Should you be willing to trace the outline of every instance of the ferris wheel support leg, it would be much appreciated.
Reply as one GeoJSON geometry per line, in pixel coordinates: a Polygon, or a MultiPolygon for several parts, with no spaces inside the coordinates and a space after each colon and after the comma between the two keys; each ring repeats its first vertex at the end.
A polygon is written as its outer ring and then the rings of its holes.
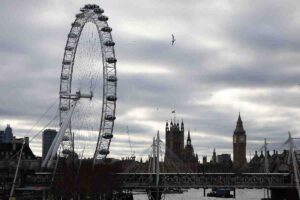
{"type": "Polygon", "coordinates": [[[68,127],[71,120],[71,118],[75,109],[77,102],[78,101],[74,101],[74,103],[69,112],[67,116],[62,124],[62,125],[58,133],[57,132],[57,136],[53,142],[47,154],[47,155],[42,164],[42,167],[46,167],[47,164],[47,167],[51,167],[53,160],[56,154],[60,144],[62,140],[66,130],[68,127]]]}
{"type": "Polygon", "coordinates": [[[65,135],[65,131],[66,131],[69,125],[74,111],[78,101],[76,100],[71,108],[71,110],[70,110],[66,119],[62,125],[60,130],[58,134],[60,136],[57,139],[57,140],[54,147],[49,161],[48,162],[47,166],[50,167],[51,167],[53,160],[56,155],[57,151],[59,147],[59,145],[60,145],[64,135],[65,135]]]}

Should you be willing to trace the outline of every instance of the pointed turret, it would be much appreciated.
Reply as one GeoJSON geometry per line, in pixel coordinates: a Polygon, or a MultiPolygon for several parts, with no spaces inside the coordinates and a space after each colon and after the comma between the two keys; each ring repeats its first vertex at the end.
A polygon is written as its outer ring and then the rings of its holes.
{"type": "Polygon", "coordinates": [[[191,139],[190,134],[190,130],[188,130],[187,144],[187,145],[191,145],[191,139]]]}
{"type": "Polygon", "coordinates": [[[216,163],[216,152],[214,147],[212,158],[212,163],[216,163]]]}
{"type": "Polygon", "coordinates": [[[181,126],[181,130],[184,131],[184,123],[182,119],[181,126]]]}
{"type": "Polygon", "coordinates": [[[265,156],[264,155],[262,150],[261,153],[259,157],[261,158],[259,159],[264,159],[265,156]]]}

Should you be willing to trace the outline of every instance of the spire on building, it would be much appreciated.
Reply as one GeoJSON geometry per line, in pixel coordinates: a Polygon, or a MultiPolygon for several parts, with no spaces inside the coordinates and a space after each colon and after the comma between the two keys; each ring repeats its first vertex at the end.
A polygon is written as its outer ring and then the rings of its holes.
{"type": "Polygon", "coordinates": [[[216,152],[214,147],[212,159],[212,163],[216,163],[216,152]]]}
{"type": "Polygon", "coordinates": [[[191,145],[191,139],[190,134],[190,130],[188,130],[187,144],[187,145],[191,145]]]}
{"type": "Polygon", "coordinates": [[[243,124],[240,113],[239,111],[238,121],[237,122],[237,126],[243,126],[243,124]]]}
{"type": "Polygon", "coordinates": [[[237,121],[236,128],[234,132],[234,134],[245,134],[245,131],[243,127],[243,122],[241,118],[240,111],[239,113],[238,120],[237,121]]]}
{"type": "Polygon", "coordinates": [[[264,155],[262,150],[261,152],[260,157],[262,159],[264,159],[264,155]]]}

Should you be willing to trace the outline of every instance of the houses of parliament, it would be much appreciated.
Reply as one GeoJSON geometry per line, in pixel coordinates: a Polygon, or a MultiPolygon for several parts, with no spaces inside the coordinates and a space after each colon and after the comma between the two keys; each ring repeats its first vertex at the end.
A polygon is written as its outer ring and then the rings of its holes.
{"type": "Polygon", "coordinates": [[[184,147],[184,122],[182,121],[180,126],[178,121],[176,124],[176,122],[171,120],[170,125],[167,121],[165,131],[166,135],[165,152],[165,162],[174,161],[176,162],[180,160],[185,162],[186,163],[198,163],[198,155],[194,153],[194,151],[191,140],[190,131],[188,131],[187,142],[186,140],[186,144],[184,147]]]}
{"type": "MultiPolygon", "coordinates": [[[[188,134],[186,144],[184,144],[185,136],[185,129],[183,120],[180,125],[179,122],[176,123],[174,118],[174,121],[166,122],[165,131],[165,136],[166,140],[165,145],[165,162],[183,162],[186,164],[194,164],[198,163],[198,155],[194,151],[191,138],[191,134],[188,129],[188,134]]],[[[224,162],[232,162],[232,166],[236,168],[243,168],[247,165],[246,154],[246,132],[244,129],[242,120],[240,114],[239,114],[235,129],[233,132],[233,162],[231,161],[230,154],[224,154],[216,156],[215,149],[213,153],[211,163],[224,162]]],[[[203,164],[207,163],[206,162],[206,157],[203,158],[203,164]]]]}

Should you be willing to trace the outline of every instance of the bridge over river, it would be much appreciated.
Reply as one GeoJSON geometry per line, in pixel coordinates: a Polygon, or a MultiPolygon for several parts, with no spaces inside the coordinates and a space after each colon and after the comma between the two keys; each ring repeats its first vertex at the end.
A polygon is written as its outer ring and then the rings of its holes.
{"type": "Polygon", "coordinates": [[[234,173],[163,173],[159,174],[159,180],[157,180],[157,174],[153,173],[119,173],[115,175],[117,181],[120,188],[133,190],[138,189],[146,189],[158,187],[162,189],[175,188],[181,189],[200,188],[215,188],[217,187],[240,188],[242,189],[247,188],[295,188],[295,184],[293,180],[292,174],[286,173],[238,173],[240,174],[234,173]]]}
{"type": "MultiPolygon", "coordinates": [[[[154,200],[160,199],[162,193],[167,193],[176,191],[179,192],[183,190],[195,188],[194,189],[204,188],[204,190],[210,188],[227,188],[235,191],[235,189],[269,189],[271,192],[272,199],[285,199],[287,192],[289,195],[293,194],[293,199],[297,200],[297,192],[293,174],[289,173],[160,173],[159,175],[155,173],[111,173],[109,176],[109,180],[106,180],[106,188],[109,188],[111,194],[119,194],[124,191],[130,192],[131,193],[136,191],[151,194],[159,193],[158,196],[149,197],[149,199],[154,200]]],[[[38,190],[47,194],[50,189],[49,185],[51,185],[52,173],[46,173],[36,173],[28,175],[25,179],[22,186],[17,188],[17,191],[38,190]]],[[[99,193],[103,193],[101,184],[98,189],[99,193]]],[[[94,179],[103,179],[108,177],[100,177],[98,176],[94,179]]],[[[90,180],[87,176],[86,178],[95,184],[95,180],[90,180]]],[[[70,186],[70,179],[65,180],[70,186]]],[[[84,183],[88,180],[81,180],[79,181],[84,183]]],[[[59,175],[61,179],[63,175],[56,174],[59,175]]],[[[60,189],[64,192],[64,187],[60,189]]]]}

